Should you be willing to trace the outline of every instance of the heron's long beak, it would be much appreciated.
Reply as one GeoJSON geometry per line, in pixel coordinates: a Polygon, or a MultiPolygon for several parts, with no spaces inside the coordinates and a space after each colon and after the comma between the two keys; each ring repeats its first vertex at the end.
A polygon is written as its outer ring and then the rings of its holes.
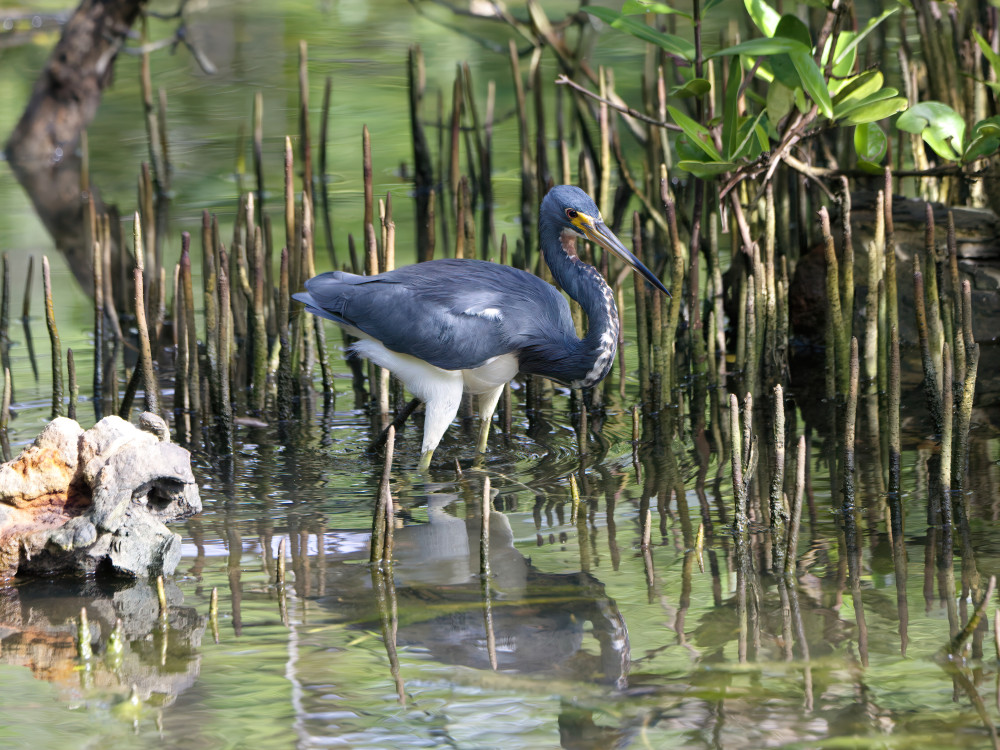
{"type": "Polygon", "coordinates": [[[670,293],[660,280],[631,252],[627,249],[601,219],[595,219],[590,222],[581,222],[580,226],[587,238],[615,254],[642,276],[654,287],[670,297],[670,293]]]}

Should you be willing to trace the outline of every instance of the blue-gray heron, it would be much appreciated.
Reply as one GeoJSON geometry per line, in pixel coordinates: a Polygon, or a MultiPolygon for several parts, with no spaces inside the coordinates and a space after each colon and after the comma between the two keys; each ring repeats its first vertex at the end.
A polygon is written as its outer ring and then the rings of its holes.
{"type": "Polygon", "coordinates": [[[583,340],[577,337],[567,300],[556,288],[528,272],[486,261],[459,259],[432,260],[368,277],[335,271],[323,273],[305,282],[306,292],[293,295],[312,313],[333,321],[359,340],[353,346],[354,352],[393,372],[413,395],[426,403],[420,470],[426,470],[437,445],[458,411],[463,392],[479,395],[480,423],[478,452],[485,452],[490,423],[504,385],[520,372],[544,376],[575,388],[594,386],[608,374],[616,351],[620,324],[612,290],[594,267],[581,261],[576,252],[576,238],[590,239],[620,257],[660,291],[670,294],[656,276],[618,240],[605,224],[596,205],[586,193],[571,185],[552,187],[541,203],[539,222],[540,248],[555,280],[587,314],[588,328],[583,340]]]}

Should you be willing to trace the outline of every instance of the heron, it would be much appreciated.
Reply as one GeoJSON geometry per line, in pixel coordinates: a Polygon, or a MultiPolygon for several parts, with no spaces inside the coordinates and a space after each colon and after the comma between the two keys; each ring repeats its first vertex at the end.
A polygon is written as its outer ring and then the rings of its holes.
{"type": "Polygon", "coordinates": [[[336,271],[320,274],[305,282],[306,291],[292,295],[312,314],[331,320],[357,339],[352,352],[392,372],[414,396],[426,404],[420,471],[428,470],[434,451],[458,412],[463,392],[478,396],[480,425],[477,452],[485,453],[492,418],[504,386],[519,373],[536,374],[575,388],[591,387],[603,380],[610,370],[618,345],[620,322],[612,290],[597,269],[579,259],[577,239],[591,240],[621,258],[657,289],[670,296],[663,283],[608,229],[595,203],[582,189],[569,185],[552,187],[541,202],[539,218],[539,247],[556,283],[587,313],[588,327],[583,339],[578,338],[567,300],[553,285],[528,272],[492,262],[470,259],[436,259],[369,276],[336,271]]]}

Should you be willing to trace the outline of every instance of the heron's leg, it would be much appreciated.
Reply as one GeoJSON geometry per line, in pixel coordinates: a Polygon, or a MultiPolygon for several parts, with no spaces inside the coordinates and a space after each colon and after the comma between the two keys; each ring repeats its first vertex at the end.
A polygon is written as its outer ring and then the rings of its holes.
{"type": "Polygon", "coordinates": [[[480,454],[485,452],[493,415],[500,397],[503,392],[504,385],[500,385],[492,391],[488,391],[479,395],[480,429],[477,450],[480,454]]]}
{"type": "Polygon", "coordinates": [[[425,390],[427,394],[421,460],[419,466],[419,471],[426,471],[429,467],[433,453],[447,429],[456,417],[461,402],[463,387],[461,376],[438,380],[425,390]]]}

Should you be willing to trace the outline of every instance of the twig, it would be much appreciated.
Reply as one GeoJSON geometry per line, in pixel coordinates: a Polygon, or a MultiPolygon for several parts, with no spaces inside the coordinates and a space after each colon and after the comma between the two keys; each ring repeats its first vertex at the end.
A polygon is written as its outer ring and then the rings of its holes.
{"type": "MultiPolygon", "coordinates": [[[[858,177],[872,177],[871,173],[856,169],[839,169],[809,165],[789,154],[784,157],[784,161],[789,167],[809,177],[815,178],[858,177]]],[[[893,171],[895,177],[963,176],[967,179],[977,179],[983,175],[984,169],[966,173],[962,165],[954,164],[952,165],[944,165],[923,169],[917,169],[893,171]]]]}
{"type": "Polygon", "coordinates": [[[558,85],[566,85],[579,92],[622,113],[641,121],[660,127],[680,132],[681,128],[676,124],[650,117],[628,106],[614,102],[610,99],[602,97],[568,78],[565,74],[560,74],[554,82],[558,85]]]}

